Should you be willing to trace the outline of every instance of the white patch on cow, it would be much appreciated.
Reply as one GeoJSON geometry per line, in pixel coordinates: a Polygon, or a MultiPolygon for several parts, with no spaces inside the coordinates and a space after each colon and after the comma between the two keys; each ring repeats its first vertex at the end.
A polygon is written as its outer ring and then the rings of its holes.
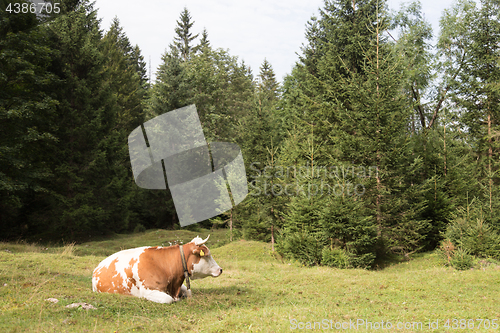
{"type": "Polygon", "coordinates": [[[99,277],[97,276],[93,276],[92,281],[92,288],[93,292],[96,292],[97,290],[97,286],[99,281],[99,277]]]}
{"type": "Polygon", "coordinates": [[[138,296],[149,300],[154,302],[170,304],[170,303],[174,302],[174,298],[171,297],[171,296],[164,292],[156,290],[153,290],[145,288],[141,288],[140,292],[140,296],[138,296]]]}
{"type": "Polygon", "coordinates": [[[204,278],[208,276],[218,277],[222,272],[221,268],[215,261],[210,254],[209,256],[200,257],[199,263],[193,264],[192,271],[192,280],[204,278]]]}
{"type": "MultiPolygon", "coordinates": [[[[123,283],[122,284],[125,289],[129,289],[128,286],[128,278],[126,274],[125,270],[130,267],[130,261],[135,260],[132,269],[133,275],[136,282],[139,282],[137,271],[137,267],[139,262],[139,257],[147,247],[142,247],[138,248],[130,249],[120,251],[108,257],[102,261],[96,268],[93,275],[98,277],[93,277],[92,282],[92,287],[93,291],[97,291],[97,287],[99,280],[98,273],[103,267],[109,268],[112,262],[116,260],[115,265],[115,272],[114,277],[120,275],[122,279],[123,283]]],[[[112,283],[113,287],[116,287],[113,282],[112,283]]]]}

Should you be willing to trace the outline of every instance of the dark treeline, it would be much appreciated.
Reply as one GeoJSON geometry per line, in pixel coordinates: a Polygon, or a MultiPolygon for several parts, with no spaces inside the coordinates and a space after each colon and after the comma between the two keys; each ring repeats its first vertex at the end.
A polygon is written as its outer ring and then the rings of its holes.
{"type": "Polygon", "coordinates": [[[436,45],[432,45],[433,33],[417,1],[391,12],[383,0],[326,0],[318,15],[308,22],[305,33],[307,40],[291,73],[279,85],[270,63],[265,59],[256,74],[228,51],[211,45],[207,30],[195,33],[189,10],[183,9],[174,36],[163,56],[154,83],[149,83],[140,49],[131,44],[116,18],[105,33],[92,4],[86,1],[61,1],[61,13],[43,17],[28,13],[21,15],[6,11],[9,2],[0,0],[0,239],[50,239],[83,240],[93,236],[153,228],[179,228],[170,192],[139,189],[133,182],[127,144],[128,134],[143,122],[174,109],[195,103],[208,142],[221,141],[237,143],[242,149],[248,177],[249,195],[240,205],[217,217],[190,227],[227,228],[229,237],[270,241],[279,253],[308,265],[320,264],[338,267],[371,267],[390,253],[404,255],[441,248],[444,253],[500,258],[499,176],[500,66],[500,0],[459,1],[443,13],[436,45]]]}

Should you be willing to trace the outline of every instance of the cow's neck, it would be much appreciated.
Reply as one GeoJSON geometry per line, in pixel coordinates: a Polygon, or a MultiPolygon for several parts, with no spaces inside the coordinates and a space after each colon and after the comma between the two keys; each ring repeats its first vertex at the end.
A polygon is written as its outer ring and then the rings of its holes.
{"type": "Polygon", "coordinates": [[[190,290],[190,284],[189,273],[187,263],[187,258],[185,258],[185,254],[184,252],[183,245],[180,245],[179,247],[182,263],[183,272],[186,283],[187,290],[190,290]]]}

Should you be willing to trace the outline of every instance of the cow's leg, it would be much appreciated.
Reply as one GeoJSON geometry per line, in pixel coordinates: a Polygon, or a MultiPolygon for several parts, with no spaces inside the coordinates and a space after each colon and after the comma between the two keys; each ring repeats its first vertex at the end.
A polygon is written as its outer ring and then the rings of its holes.
{"type": "Polygon", "coordinates": [[[181,288],[179,295],[179,298],[190,297],[192,296],[191,291],[192,290],[187,290],[187,287],[184,285],[182,285],[181,288]]]}
{"type": "Polygon", "coordinates": [[[144,288],[141,290],[141,294],[140,297],[147,299],[154,302],[160,303],[164,303],[168,304],[174,302],[174,300],[171,296],[164,292],[157,290],[152,290],[144,288]]]}

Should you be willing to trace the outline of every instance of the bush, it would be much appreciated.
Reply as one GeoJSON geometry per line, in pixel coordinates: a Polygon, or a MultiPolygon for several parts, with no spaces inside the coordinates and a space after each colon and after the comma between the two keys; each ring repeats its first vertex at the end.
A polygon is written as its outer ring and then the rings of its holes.
{"type": "Polygon", "coordinates": [[[448,226],[444,236],[452,243],[466,251],[471,255],[480,257],[500,259],[500,236],[496,230],[488,223],[485,220],[481,210],[469,207],[467,210],[460,208],[458,213],[453,215],[450,223],[448,226]]]}
{"type": "Polygon", "coordinates": [[[318,240],[313,236],[305,232],[299,232],[290,234],[283,238],[281,242],[277,243],[278,251],[283,256],[294,259],[307,266],[318,265],[321,261],[321,247],[318,240]]]}
{"type": "Polygon", "coordinates": [[[340,248],[332,248],[327,246],[323,248],[322,253],[322,259],[321,264],[326,266],[340,268],[350,268],[350,258],[348,253],[344,250],[340,248]]]}
{"type": "Polygon", "coordinates": [[[458,270],[466,270],[472,268],[474,265],[474,256],[470,254],[468,250],[461,247],[456,246],[448,239],[442,240],[439,250],[439,252],[446,266],[450,266],[458,270]]]}
{"type": "Polygon", "coordinates": [[[234,228],[233,227],[232,231],[229,229],[227,229],[225,236],[225,238],[228,244],[232,239],[232,241],[236,241],[242,239],[243,237],[241,230],[234,228]],[[232,233],[232,237],[231,236],[232,233]]]}
{"type": "Polygon", "coordinates": [[[350,258],[350,263],[351,267],[356,268],[358,268],[369,269],[373,267],[376,257],[377,256],[373,253],[363,253],[365,254],[360,254],[352,255],[350,258]]]}
{"type": "Polygon", "coordinates": [[[133,231],[133,233],[141,233],[146,231],[146,230],[145,226],[140,223],[138,223],[135,227],[133,231]]]}
{"type": "Polygon", "coordinates": [[[455,249],[452,257],[450,263],[450,265],[454,268],[458,270],[467,270],[473,267],[474,263],[474,258],[473,256],[469,254],[467,250],[459,247],[455,249]]]}

